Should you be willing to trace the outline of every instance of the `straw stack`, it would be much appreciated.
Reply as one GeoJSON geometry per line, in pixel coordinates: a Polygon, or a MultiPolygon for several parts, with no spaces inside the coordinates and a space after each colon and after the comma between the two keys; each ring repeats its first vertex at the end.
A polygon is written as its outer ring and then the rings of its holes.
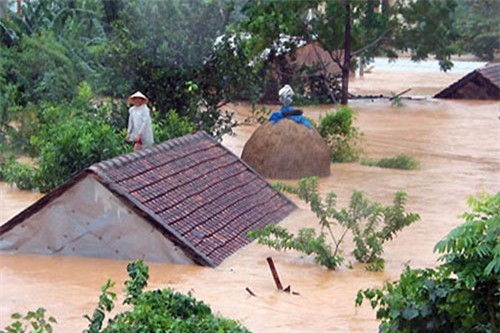
{"type": "Polygon", "coordinates": [[[309,129],[304,125],[300,124],[288,119],[284,119],[274,124],[271,122],[267,122],[257,128],[245,145],[242,154],[242,159],[256,171],[266,178],[285,179],[297,179],[314,176],[322,177],[330,175],[330,160],[327,146],[320,134],[313,128],[309,129]]]}

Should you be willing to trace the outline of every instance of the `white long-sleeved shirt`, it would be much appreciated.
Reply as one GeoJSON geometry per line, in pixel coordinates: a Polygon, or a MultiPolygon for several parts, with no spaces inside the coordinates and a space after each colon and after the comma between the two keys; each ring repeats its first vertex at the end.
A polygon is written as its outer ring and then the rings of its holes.
{"type": "Polygon", "coordinates": [[[138,135],[142,138],[142,145],[145,147],[153,145],[154,143],[153,133],[151,120],[150,113],[150,109],[144,104],[139,107],[133,106],[129,109],[129,113],[128,126],[127,133],[130,135],[129,140],[133,142],[138,135]]]}

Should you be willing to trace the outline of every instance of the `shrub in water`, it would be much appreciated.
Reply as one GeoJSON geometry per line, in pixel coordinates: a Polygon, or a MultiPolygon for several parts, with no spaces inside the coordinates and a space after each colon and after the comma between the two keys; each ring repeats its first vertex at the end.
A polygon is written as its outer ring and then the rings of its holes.
{"type": "Polygon", "coordinates": [[[328,146],[330,154],[330,158],[332,162],[352,162],[358,160],[362,150],[359,146],[361,135],[359,131],[353,124],[355,117],[354,110],[347,106],[342,106],[332,113],[328,113],[325,117],[321,118],[317,126],[317,130],[326,142],[328,146]]]}
{"type": "Polygon", "coordinates": [[[354,237],[356,247],[353,251],[355,258],[360,262],[368,264],[367,270],[381,270],[384,266],[384,261],[381,257],[383,250],[383,243],[393,238],[398,231],[418,220],[420,215],[405,212],[404,207],[406,200],[406,194],[402,192],[396,192],[392,206],[386,206],[369,201],[360,191],[354,191],[348,208],[336,209],[336,193],[329,192],[324,200],[320,197],[318,189],[318,178],[313,177],[299,180],[299,187],[278,183],[274,186],[281,191],[297,194],[299,198],[305,201],[318,218],[321,229],[318,235],[313,229],[308,228],[300,229],[297,237],[280,226],[270,225],[261,230],[250,232],[248,237],[258,239],[259,243],[278,250],[292,249],[314,255],[316,262],[330,269],[336,269],[344,260],[341,251],[341,245],[347,233],[351,231],[354,237]],[[339,227],[343,230],[336,234],[333,229],[334,225],[339,227]],[[330,245],[330,241],[333,245],[333,250],[330,245]]]}
{"type": "Polygon", "coordinates": [[[383,158],[379,160],[363,160],[361,163],[364,165],[372,166],[376,166],[384,168],[389,168],[405,170],[413,170],[419,168],[419,163],[415,159],[410,156],[405,155],[401,154],[394,157],[387,158],[383,158]]]}
{"type": "Polygon", "coordinates": [[[493,195],[483,194],[468,201],[472,211],[463,215],[465,223],[450,232],[444,239],[437,243],[435,250],[443,255],[438,259],[443,263],[435,268],[421,269],[406,268],[397,282],[386,282],[381,289],[359,290],[355,305],[361,305],[364,299],[369,299],[372,308],[377,308],[377,318],[381,320],[378,332],[498,332],[500,320],[499,286],[500,282],[500,192],[493,195]]]}
{"type": "Polygon", "coordinates": [[[118,314],[114,317],[109,319],[107,325],[103,327],[106,312],[110,312],[114,306],[113,302],[117,295],[109,291],[114,284],[109,281],[103,286],[98,305],[92,316],[85,316],[90,322],[88,329],[83,333],[164,332],[178,333],[191,332],[222,333],[249,333],[249,331],[234,320],[227,319],[213,314],[210,307],[201,301],[197,301],[191,294],[184,295],[171,289],[144,291],[149,277],[149,268],[138,260],[126,266],[131,279],[126,281],[125,298],[124,304],[130,304],[133,308],[118,314]]]}

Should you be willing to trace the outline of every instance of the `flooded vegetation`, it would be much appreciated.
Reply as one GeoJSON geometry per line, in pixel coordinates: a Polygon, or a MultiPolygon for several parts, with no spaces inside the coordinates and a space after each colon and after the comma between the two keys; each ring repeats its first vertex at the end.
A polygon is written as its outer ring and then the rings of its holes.
{"type": "MultiPolygon", "coordinates": [[[[278,252],[254,242],[231,257],[215,269],[197,266],[147,263],[150,268],[149,288],[172,288],[181,292],[191,291],[196,298],[209,304],[214,311],[240,322],[253,332],[376,332],[378,326],[374,311],[367,305],[355,308],[355,297],[359,289],[380,287],[384,281],[396,279],[406,264],[419,268],[435,266],[437,254],[433,252],[434,245],[462,221],[457,215],[467,211],[467,196],[483,192],[496,193],[500,187],[500,126],[498,102],[437,100],[428,98],[464,74],[379,71],[375,70],[351,82],[352,93],[375,93],[390,96],[391,91],[397,92],[412,87],[411,93],[404,96],[427,97],[423,99],[403,100],[403,107],[393,107],[388,99],[355,99],[348,104],[357,111],[355,124],[363,134],[363,150],[368,159],[379,159],[404,154],[415,159],[420,164],[416,170],[401,170],[382,168],[353,163],[336,163],[331,165],[331,176],[320,179],[319,188],[322,194],[333,191],[338,195],[338,207],[346,206],[353,190],[360,190],[373,201],[390,204],[394,193],[400,190],[407,192],[407,210],[420,214],[421,220],[404,229],[394,240],[384,245],[385,271],[376,273],[366,271],[363,265],[357,263],[349,252],[352,248],[351,239],[345,244],[346,262],[340,269],[332,271],[315,264],[313,259],[292,251],[278,252]],[[269,256],[273,258],[283,285],[290,286],[295,295],[277,291],[266,261],[269,256]],[[244,288],[249,288],[256,296],[250,295],[244,288]]],[[[9,314],[43,307],[59,321],[54,332],[80,333],[88,324],[83,317],[95,308],[102,285],[110,278],[117,282],[116,291],[121,291],[127,277],[125,261],[63,256],[44,256],[24,254],[0,254],[0,328],[10,323],[9,314]]],[[[22,191],[0,184],[0,224],[5,222],[41,197],[39,193],[22,191]]],[[[303,227],[317,227],[317,221],[307,205],[292,195],[287,195],[300,207],[280,224],[293,232],[303,227]]],[[[223,144],[239,156],[245,143],[258,124],[237,127],[235,136],[224,137],[223,144]]],[[[317,119],[334,108],[329,105],[302,108],[308,118],[317,119]]],[[[240,121],[250,116],[250,105],[234,104],[228,107],[240,121]]]]}

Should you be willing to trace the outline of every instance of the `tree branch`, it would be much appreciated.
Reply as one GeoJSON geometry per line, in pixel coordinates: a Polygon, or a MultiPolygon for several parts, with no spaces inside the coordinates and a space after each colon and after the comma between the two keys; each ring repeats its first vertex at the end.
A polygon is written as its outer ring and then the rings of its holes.
{"type": "Polygon", "coordinates": [[[386,37],[386,35],[392,30],[388,30],[384,32],[377,38],[371,43],[365,46],[358,50],[351,53],[352,57],[355,57],[366,50],[375,46],[382,40],[386,37]]]}

